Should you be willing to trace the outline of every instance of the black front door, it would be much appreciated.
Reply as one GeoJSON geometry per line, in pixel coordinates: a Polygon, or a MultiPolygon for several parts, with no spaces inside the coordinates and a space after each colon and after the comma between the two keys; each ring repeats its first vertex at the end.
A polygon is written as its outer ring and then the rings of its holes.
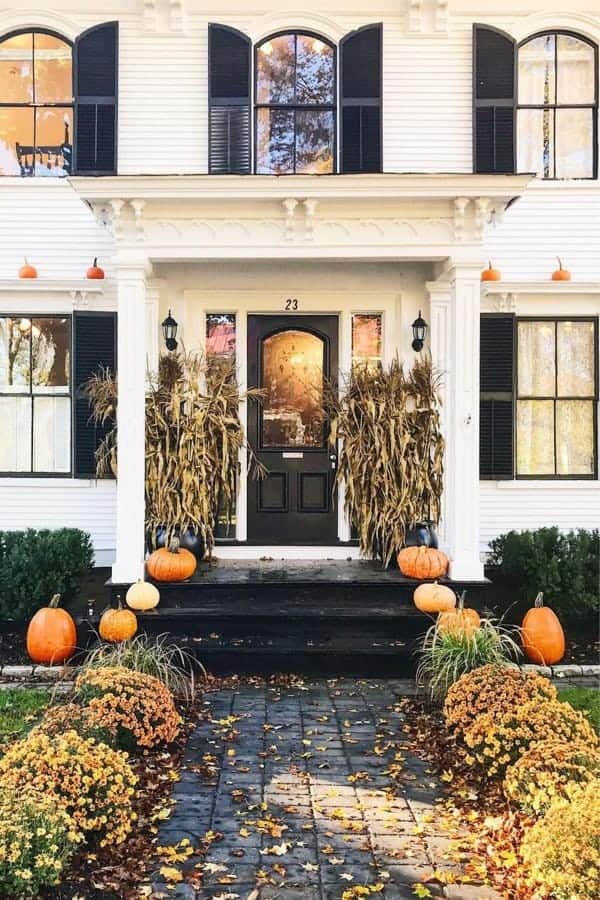
{"type": "Polygon", "coordinates": [[[328,429],[323,410],[324,382],[337,376],[338,338],[338,320],[336,316],[255,316],[248,317],[248,385],[264,390],[263,400],[249,405],[248,434],[251,445],[269,472],[264,479],[248,481],[248,540],[255,543],[274,544],[333,544],[337,539],[337,513],[332,499],[337,457],[328,445],[328,429]]]}

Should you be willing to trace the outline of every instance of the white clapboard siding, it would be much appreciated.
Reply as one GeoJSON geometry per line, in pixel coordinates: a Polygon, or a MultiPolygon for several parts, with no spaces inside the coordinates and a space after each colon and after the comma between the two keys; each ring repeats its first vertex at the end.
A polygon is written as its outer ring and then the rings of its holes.
{"type": "Polygon", "coordinates": [[[97,565],[111,565],[115,552],[116,489],[114,481],[86,481],[54,479],[1,479],[0,484],[0,530],[16,530],[73,527],[89,532],[92,538],[97,565]]]}
{"type": "Polygon", "coordinates": [[[549,483],[530,483],[524,481],[517,483],[504,483],[484,482],[480,483],[480,499],[481,549],[484,553],[490,541],[501,534],[513,530],[525,530],[551,526],[556,526],[565,531],[579,528],[592,529],[600,527],[600,486],[599,482],[549,483]]]}

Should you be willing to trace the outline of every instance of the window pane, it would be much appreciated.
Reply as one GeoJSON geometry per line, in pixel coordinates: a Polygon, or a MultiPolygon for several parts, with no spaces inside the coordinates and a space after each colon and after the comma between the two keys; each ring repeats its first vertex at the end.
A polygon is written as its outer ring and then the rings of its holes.
{"type": "Polygon", "coordinates": [[[298,110],[296,114],[296,172],[302,174],[327,174],[333,172],[334,120],[333,111],[304,111],[298,110]]]}
{"type": "Polygon", "coordinates": [[[73,115],[71,109],[63,108],[37,108],[36,113],[36,153],[35,176],[62,177],[69,174],[71,155],[71,136],[73,132],[73,115]]]}
{"type": "Polygon", "coordinates": [[[593,178],[593,111],[589,109],[556,109],[556,178],[593,178]]]}
{"type": "Polygon", "coordinates": [[[315,37],[304,35],[297,35],[296,101],[300,104],[334,104],[334,52],[332,47],[315,37]]]}
{"type": "Polygon", "coordinates": [[[555,102],[555,35],[549,34],[540,36],[529,41],[518,50],[518,104],[530,104],[534,105],[551,104],[555,102]]]}
{"type": "Polygon", "coordinates": [[[544,178],[554,178],[554,110],[542,110],[520,109],[517,113],[517,167],[519,172],[532,172],[544,178]]]}
{"type": "Polygon", "coordinates": [[[236,351],[236,319],[235,314],[222,314],[208,313],[206,317],[206,356],[212,360],[224,359],[228,360],[235,359],[236,351]]]}
{"type": "Polygon", "coordinates": [[[518,396],[555,396],[555,322],[528,322],[520,321],[518,325],[518,396]]]}
{"type": "Polygon", "coordinates": [[[34,472],[70,472],[70,416],[71,404],[69,398],[59,397],[35,397],[33,401],[34,405],[34,472]]]}
{"type": "Polygon", "coordinates": [[[257,173],[262,174],[294,174],[294,112],[278,109],[258,109],[257,114],[257,173]]]}
{"type": "Polygon", "coordinates": [[[256,58],[257,77],[256,102],[260,104],[278,104],[293,103],[294,99],[295,67],[295,37],[292,33],[273,38],[265,42],[257,49],[256,58]]]}
{"type": "Polygon", "coordinates": [[[266,393],[262,416],[262,447],[322,447],[324,440],[323,392],[324,388],[324,342],[314,334],[290,329],[268,337],[263,341],[262,356],[263,387],[266,393]]]}
{"type": "Polygon", "coordinates": [[[36,33],[34,39],[35,93],[35,100],[36,104],[63,102],[72,102],[73,98],[72,67],[72,53],[70,45],[58,38],[47,34],[36,33]]]}
{"type": "Polygon", "coordinates": [[[558,83],[557,90],[557,103],[565,105],[595,103],[595,57],[594,48],[589,44],[571,35],[559,34],[557,40],[558,83]]]}
{"type": "Polygon", "coordinates": [[[32,323],[32,384],[34,393],[66,393],[70,382],[70,323],[68,318],[33,318],[32,323]]]}
{"type": "Polygon", "coordinates": [[[31,472],[31,397],[10,397],[0,396],[0,419],[2,423],[2,438],[0,442],[0,471],[7,472],[31,472]]]}
{"type": "Polygon", "coordinates": [[[0,175],[24,175],[33,174],[34,156],[33,152],[34,134],[34,112],[32,108],[15,108],[5,107],[0,109],[0,175]]]}
{"type": "Polygon", "coordinates": [[[550,400],[539,401],[519,400],[517,404],[517,474],[522,475],[551,475],[555,473],[554,460],[554,401],[550,400]]]}
{"type": "Polygon", "coordinates": [[[30,382],[30,338],[31,322],[28,318],[14,319],[5,317],[0,319],[0,393],[28,393],[30,382]]]}
{"type": "Polygon", "coordinates": [[[12,37],[0,43],[0,103],[28,103],[33,101],[33,33],[28,33],[12,37]]]}
{"type": "Polygon", "coordinates": [[[593,411],[594,403],[590,401],[557,401],[556,413],[557,475],[591,475],[594,471],[594,441],[593,436],[594,416],[593,411]]]}
{"type": "Polygon", "coordinates": [[[557,396],[593,397],[595,392],[595,363],[594,326],[592,322],[557,322],[558,380],[557,396]]]}
{"type": "Polygon", "coordinates": [[[352,361],[354,365],[365,366],[371,369],[377,368],[381,365],[382,353],[382,317],[380,313],[374,314],[353,314],[352,319],[352,361]]]}

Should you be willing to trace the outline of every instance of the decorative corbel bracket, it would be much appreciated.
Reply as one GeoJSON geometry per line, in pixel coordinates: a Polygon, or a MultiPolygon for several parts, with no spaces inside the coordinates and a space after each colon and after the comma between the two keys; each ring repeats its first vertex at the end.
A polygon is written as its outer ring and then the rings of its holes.
{"type": "Polygon", "coordinates": [[[449,29],[449,0],[435,0],[434,21],[434,27],[437,33],[447,33],[449,29]]]}
{"type": "Polygon", "coordinates": [[[517,308],[516,295],[511,292],[506,292],[504,293],[496,294],[489,298],[491,307],[494,312],[505,313],[515,313],[517,308]]]}
{"type": "Polygon", "coordinates": [[[136,236],[136,240],[141,243],[145,238],[144,230],[143,212],[145,205],[145,201],[140,199],[134,199],[129,202],[134,214],[134,221],[136,236]]]}
{"type": "Polygon", "coordinates": [[[74,310],[81,311],[87,311],[90,307],[90,300],[88,291],[84,290],[73,290],[69,292],[72,302],[74,310]]]}
{"type": "Polygon", "coordinates": [[[314,240],[315,220],[315,214],[318,203],[317,199],[308,198],[303,201],[305,212],[305,238],[308,242],[314,240]]]}
{"type": "Polygon", "coordinates": [[[408,11],[408,32],[421,32],[423,29],[423,0],[409,0],[408,11]]]}
{"type": "Polygon", "coordinates": [[[479,197],[475,199],[475,216],[474,220],[475,232],[475,239],[479,241],[482,240],[486,226],[490,223],[493,210],[493,203],[491,199],[487,197],[479,197]]]}
{"type": "Polygon", "coordinates": [[[185,32],[186,21],[184,0],[142,0],[143,4],[142,13],[143,25],[145,32],[162,33],[181,33],[185,32]]]}
{"type": "Polygon", "coordinates": [[[454,218],[453,222],[454,230],[454,240],[458,243],[464,242],[466,235],[466,212],[470,202],[469,198],[461,197],[457,197],[454,201],[454,218]]]}
{"type": "Polygon", "coordinates": [[[284,236],[287,241],[292,241],[294,237],[295,210],[298,205],[298,201],[293,198],[287,198],[282,201],[282,205],[284,209],[285,217],[285,227],[284,236]]]}

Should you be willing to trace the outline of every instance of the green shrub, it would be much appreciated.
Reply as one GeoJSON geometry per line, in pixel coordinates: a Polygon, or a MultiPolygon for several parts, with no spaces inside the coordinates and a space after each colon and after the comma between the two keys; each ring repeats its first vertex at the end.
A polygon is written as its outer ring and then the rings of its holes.
{"type": "Polygon", "coordinates": [[[0,620],[23,620],[49,601],[53,594],[59,593],[67,605],[74,599],[80,587],[81,581],[93,564],[93,552],[90,535],[78,529],[65,528],[54,530],[0,531],[0,620]]]}
{"type": "Polygon", "coordinates": [[[533,531],[511,532],[498,537],[490,543],[489,574],[496,588],[496,606],[499,613],[511,609],[511,618],[518,621],[530,606],[538,591],[542,591],[546,602],[564,622],[580,623],[596,618],[600,609],[600,594],[598,581],[600,569],[600,531],[578,530],[562,534],[556,526],[533,531]]]}

